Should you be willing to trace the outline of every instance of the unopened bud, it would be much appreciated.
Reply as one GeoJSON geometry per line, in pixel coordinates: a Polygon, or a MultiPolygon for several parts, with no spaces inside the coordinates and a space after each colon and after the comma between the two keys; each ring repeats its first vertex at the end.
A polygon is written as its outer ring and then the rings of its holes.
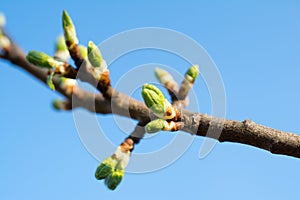
{"type": "Polygon", "coordinates": [[[155,114],[156,114],[160,115],[164,113],[164,104],[165,100],[164,96],[160,90],[155,86],[150,84],[144,84],[142,90],[142,95],[145,103],[148,108],[155,114]]]}
{"type": "Polygon", "coordinates": [[[78,44],[78,39],[76,35],[76,31],[73,23],[72,20],[68,14],[66,10],[63,11],[62,20],[64,33],[65,41],[71,45],[78,44]]]}
{"type": "Polygon", "coordinates": [[[148,123],[145,127],[146,132],[149,133],[155,133],[160,131],[164,129],[165,123],[166,121],[163,119],[156,119],[148,123]]]}
{"type": "Polygon", "coordinates": [[[186,80],[187,78],[189,82],[194,83],[194,82],[198,76],[199,72],[199,68],[198,65],[194,65],[190,67],[185,74],[186,80]]]}
{"type": "Polygon", "coordinates": [[[64,65],[64,63],[56,60],[50,56],[42,52],[36,51],[31,51],[27,54],[26,58],[31,64],[42,67],[50,69],[53,68],[64,65]]]}
{"type": "Polygon", "coordinates": [[[100,51],[98,47],[91,41],[89,41],[88,46],[88,58],[90,62],[93,67],[101,67],[102,60],[102,56],[100,51]]]}

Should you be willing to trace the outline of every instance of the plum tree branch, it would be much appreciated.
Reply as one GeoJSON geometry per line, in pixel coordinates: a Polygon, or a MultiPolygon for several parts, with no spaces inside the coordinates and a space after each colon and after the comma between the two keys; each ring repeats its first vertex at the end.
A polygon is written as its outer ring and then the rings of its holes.
{"type": "MultiPolygon", "coordinates": [[[[280,154],[300,158],[300,136],[296,134],[285,132],[260,125],[248,120],[242,122],[218,118],[204,114],[191,112],[186,110],[182,110],[182,122],[185,124],[182,130],[193,135],[208,137],[213,138],[221,142],[232,142],[244,144],[267,150],[268,151],[275,154],[280,154]]],[[[138,143],[144,134],[143,126],[150,121],[150,113],[148,108],[141,102],[115,90],[111,91],[112,95],[111,99],[104,98],[101,93],[96,94],[85,91],[77,87],[72,94],[71,94],[61,87],[58,81],[58,78],[55,77],[53,82],[57,90],[69,100],[73,102],[72,108],[81,107],[93,112],[103,114],[115,114],[128,117],[137,120],[138,124],[130,137],[135,143],[138,143]]],[[[31,64],[27,61],[24,52],[10,39],[11,43],[10,47],[1,55],[1,59],[5,59],[17,66],[23,69],[44,83],[46,83],[47,77],[47,70],[42,69],[31,64]]]]}

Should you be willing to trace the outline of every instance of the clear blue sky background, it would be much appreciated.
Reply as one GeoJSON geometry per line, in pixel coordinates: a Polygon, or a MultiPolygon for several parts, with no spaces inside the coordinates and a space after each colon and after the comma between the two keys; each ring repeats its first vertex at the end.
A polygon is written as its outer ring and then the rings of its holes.
{"type": "MultiPolygon", "coordinates": [[[[5,62],[0,61],[0,95],[1,99],[0,154],[0,200],[67,199],[81,200],[86,199],[275,199],[299,199],[300,161],[291,157],[272,155],[266,151],[244,145],[227,143],[217,145],[209,156],[202,160],[198,160],[198,153],[203,138],[197,138],[185,154],[172,165],[156,172],[144,174],[126,174],[124,180],[116,191],[109,191],[103,184],[94,179],[94,171],[99,163],[83,146],[77,133],[71,113],[57,113],[51,107],[51,101],[59,96],[19,69],[5,62]]],[[[299,1],[198,1],[147,1],[143,4],[139,1],[82,1],[76,2],[46,1],[1,1],[0,10],[7,15],[7,30],[26,52],[33,49],[52,53],[54,40],[61,31],[61,11],[67,9],[76,24],[81,42],[85,44],[91,39],[98,43],[119,32],[134,28],[152,26],[174,29],[193,38],[206,49],[218,66],[225,85],[227,98],[227,118],[238,120],[249,119],[274,128],[292,132],[300,133],[299,117],[300,109],[300,5],[299,1]]],[[[125,56],[111,67],[112,81],[116,82],[123,73],[140,64],[152,62],[164,63],[184,72],[189,66],[168,55],[154,53],[156,58],[146,53],[125,56]]],[[[114,124],[111,116],[99,116],[99,120],[106,120],[108,130],[116,135],[115,143],[119,143],[125,137],[114,124]]],[[[203,80],[199,80],[196,88],[201,105],[209,105],[209,96],[203,80]]],[[[157,139],[149,140],[140,143],[136,148],[136,152],[144,152],[143,145],[156,148],[157,139]]],[[[174,135],[166,133],[164,142],[172,139],[174,135]]],[[[209,107],[201,106],[203,112],[210,112],[209,107]]]]}

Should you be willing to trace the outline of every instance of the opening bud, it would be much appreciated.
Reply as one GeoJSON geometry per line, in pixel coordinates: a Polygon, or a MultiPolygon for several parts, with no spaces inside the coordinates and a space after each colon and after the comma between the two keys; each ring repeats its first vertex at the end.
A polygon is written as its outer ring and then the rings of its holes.
{"type": "Polygon", "coordinates": [[[109,157],[104,160],[103,161],[98,167],[95,173],[95,175],[96,179],[100,180],[104,179],[114,172],[115,167],[117,164],[117,160],[112,158],[111,156],[109,157]]]}
{"type": "Polygon", "coordinates": [[[160,115],[164,113],[164,104],[165,100],[164,96],[160,90],[155,86],[151,84],[144,84],[142,90],[142,96],[147,107],[155,114],[156,114],[160,115]]]}
{"type": "Polygon", "coordinates": [[[122,169],[118,169],[114,171],[112,172],[114,173],[112,173],[106,177],[105,182],[105,183],[110,190],[115,190],[118,185],[119,185],[122,180],[122,179],[124,176],[124,170],[122,169]]]}

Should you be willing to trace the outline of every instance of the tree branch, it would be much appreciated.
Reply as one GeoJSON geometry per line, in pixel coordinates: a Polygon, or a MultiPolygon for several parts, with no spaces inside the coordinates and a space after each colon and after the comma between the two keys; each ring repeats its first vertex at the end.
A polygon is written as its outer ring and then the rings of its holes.
{"type": "MultiPolygon", "coordinates": [[[[184,110],[182,112],[182,121],[184,124],[183,131],[187,132],[194,135],[210,137],[216,139],[221,142],[234,142],[249,145],[269,151],[272,153],[286,155],[300,158],[300,136],[296,134],[281,131],[256,124],[250,120],[246,120],[242,122],[230,120],[221,119],[203,114],[199,113],[194,113],[184,110]],[[210,130],[210,134],[207,135],[208,130],[210,130]]],[[[114,91],[111,99],[107,99],[102,96],[102,94],[94,94],[78,88],[71,94],[59,86],[57,78],[54,78],[54,83],[58,91],[68,99],[71,100],[77,104],[71,107],[82,107],[92,112],[104,114],[110,113],[128,117],[135,119],[140,123],[135,129],[130,137],[137,144],[143,134],[143,126],[150,121],[149,110],[143,103],[117,91],[114,91]]],[[[47,78],[47,70],[42,69],[28,63],[24,53],[12,40],[11,45],[9,49],[7,49],[3,58],[18,66],[45,83],[47,78]]]]}
{"type": "Polygon", "coordinates": [[[295,157],[300,158],[300,137],[299,135],[274,129],[254,123],[254,122],[249,120],[245,120],[241,122],[232,120],[226,120],[218,118],[203,114],[195,113],[185,113],[183,121],[185,125],[183,130],[192,134],[194,133],[199,136],[206,136],[208,130],[211,129],[209,137],[216,139],[221,142],[231,142],[245,144],[249,145],[269,151],[274,154],[279,154],[291,156],[295,157]],[[220,136],[218,131],[222,131],[220,136]]]}

